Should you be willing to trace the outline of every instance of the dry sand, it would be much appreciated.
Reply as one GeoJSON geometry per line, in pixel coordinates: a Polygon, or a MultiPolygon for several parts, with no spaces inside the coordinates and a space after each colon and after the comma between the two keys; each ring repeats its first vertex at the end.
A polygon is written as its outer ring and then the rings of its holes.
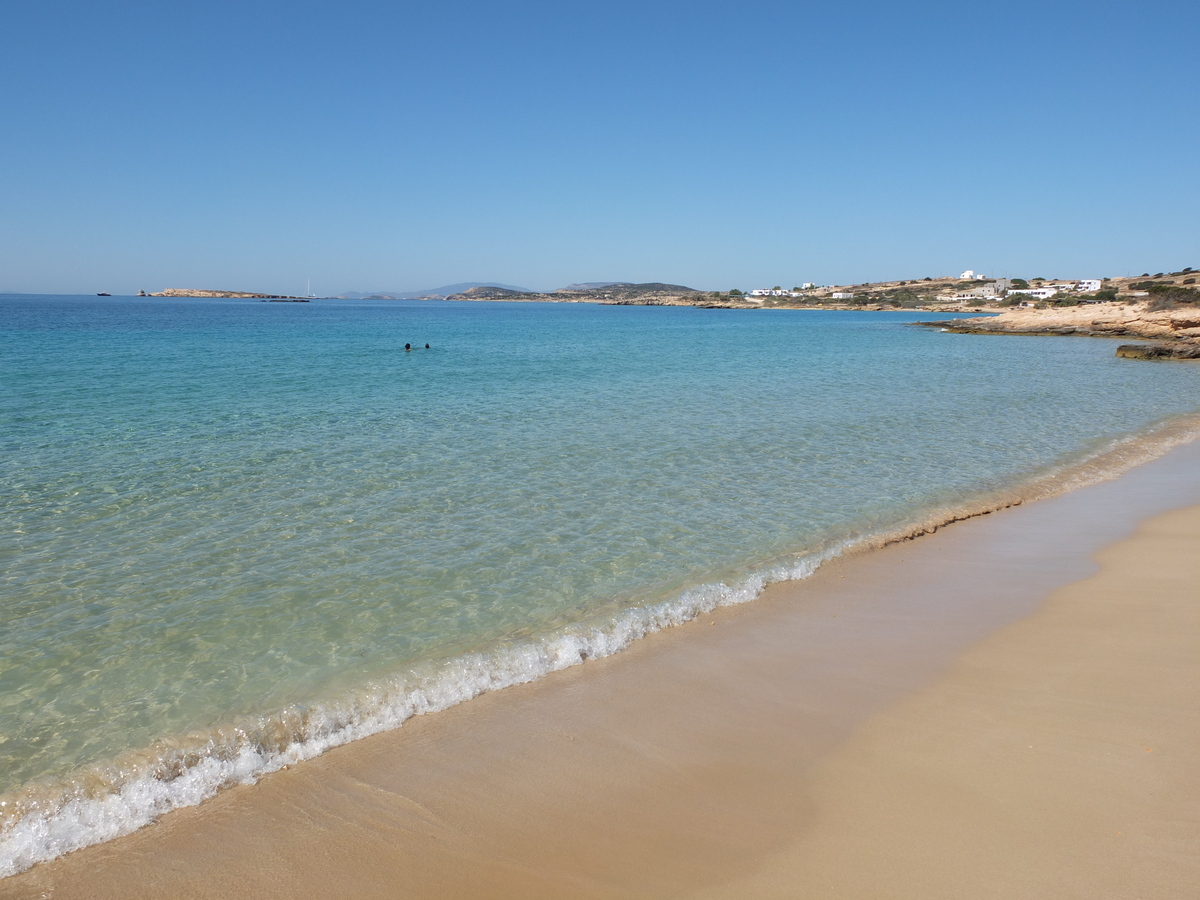
{"type": "Polygon", "coordinates": [[[626,652],[421,719],[168,816],[155,826],[0,881],[0,897],[722,897],[1192,897],[1200,880],[1200,782],[1194,775],[1200,748],[1200,508],[1161,515],[1184,504],[1200,504],[1200,444],[1191,444],[1112,482],[953,526],[921,539],[827,566],[809,581],[778,586],[759,601],[647,639],[626,652]]]}

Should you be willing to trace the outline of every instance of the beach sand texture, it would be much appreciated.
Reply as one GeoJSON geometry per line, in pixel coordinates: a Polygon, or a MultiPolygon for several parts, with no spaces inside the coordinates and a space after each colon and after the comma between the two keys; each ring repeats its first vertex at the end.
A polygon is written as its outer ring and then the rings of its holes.
{"type": "Polygon", "coordinates": [[[904,897],[1192,897],[1200,880],[1200,784],[1194,776],[1200,738],[1200,506],[1163,514],[1163,510],[1200,502],[1200,453],[1193,443],[1112,482],[956,525],[929,537],[829,564],[808,581],[774,586],[761,600],[652,637],[621,654],[428,716],[168,816],[150,828],[0,881],[0,897],[904,897]]]}
{"type": "Polygon", "coordinates": [[[1189,898],[1200,890],[1200,781],[1196,777],[1200,738],[1200,510],[1195,507],[1153,518],[1132,537],[1099,553],[1100,574],[1055,592],[1044,609],[967,651],[942,680],[873,719],[813,777],[814,824],[788,848],[748,877],[699,894],[704,897],[1005,898],[1189,898]]]}

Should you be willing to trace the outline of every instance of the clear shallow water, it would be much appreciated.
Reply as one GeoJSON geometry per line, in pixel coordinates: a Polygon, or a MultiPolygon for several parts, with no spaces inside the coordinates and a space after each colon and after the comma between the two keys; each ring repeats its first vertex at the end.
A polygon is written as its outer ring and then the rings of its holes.
{"type": "Polygon", "coordinates": [[[56,852],[127,830],[179,798],[133,797],[108,820],[86,805],[136,785],[176,783],[182,802],[277,763],[291,746],[307,743],[302,755],[420,712],[605,651],[707,603],[752,597],[759,583],[746,577],[775,565],[802,575],[805,558],[1070,464],[1162,421],[1200,408],[1200,366],[1118,361],[1108,340],[952,336],[907,325],[921,316],[901,313],[763,312],[571,305],[327,301],[301,304],[169,299],[3,297],[0,311],[0,795],[41,784],[0,821],[0,875],[56,852]],[[210,757],[225,768],[201,772],[210,757]]]}

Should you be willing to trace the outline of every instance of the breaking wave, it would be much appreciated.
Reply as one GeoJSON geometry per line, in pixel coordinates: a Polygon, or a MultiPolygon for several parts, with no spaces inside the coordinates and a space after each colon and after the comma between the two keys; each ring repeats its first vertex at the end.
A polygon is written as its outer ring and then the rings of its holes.
{"type": "Polygon", "coordinates": [[[336,703],[294,707],[206,731],[163,740],[105,763],[88,766],[65,778],[33,783],[0,798],[0,878],[75,850],[131,833],[173,809],[196,805],[228,786],[252,783],[263,775],[316,756],[333,747],[397,727],[413,716],[440,711],[486,692],[536,680],[551,673],[621,651],[645,636],[690,621],[714,609],[753,601],[771,583],[808,578],[827,560],[932,533],[945,525],[1113,478],[1200,436],[1200,417],[1181,417],[1137,437],[1113,441],[1083,459],[1040,475],[1007,492],[996,492],[953,507],[934,510],[904,525],[838,542],[822,550],[777,563],[729,584],[713,583],[692,587],[665,601],[625,609],[601,624],[567,626],[542,636],[443,661],[425,663],[400,675],[376,681],[336,703]]]}

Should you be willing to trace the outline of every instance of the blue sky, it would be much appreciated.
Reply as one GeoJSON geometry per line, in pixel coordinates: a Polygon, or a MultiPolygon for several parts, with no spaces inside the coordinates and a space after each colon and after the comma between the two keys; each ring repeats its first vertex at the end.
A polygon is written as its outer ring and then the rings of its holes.
{"type": "Polygon", "coordinates": [[[299,292],[311,276],[314,292],[417,289],[461,281],[498,281],[549,290],[572,281],[663,280],[709,289],[921,277],[972,269],[998,274],[1054,277],[1120,275],[1200,265],[1200,52],[1200,5],[1193,2],[1091,3],[666,3],[292,2],[111,3],[7,0],[0,13],[0,290],[39,292],[150,291],[172,286],[299,292]]]}

